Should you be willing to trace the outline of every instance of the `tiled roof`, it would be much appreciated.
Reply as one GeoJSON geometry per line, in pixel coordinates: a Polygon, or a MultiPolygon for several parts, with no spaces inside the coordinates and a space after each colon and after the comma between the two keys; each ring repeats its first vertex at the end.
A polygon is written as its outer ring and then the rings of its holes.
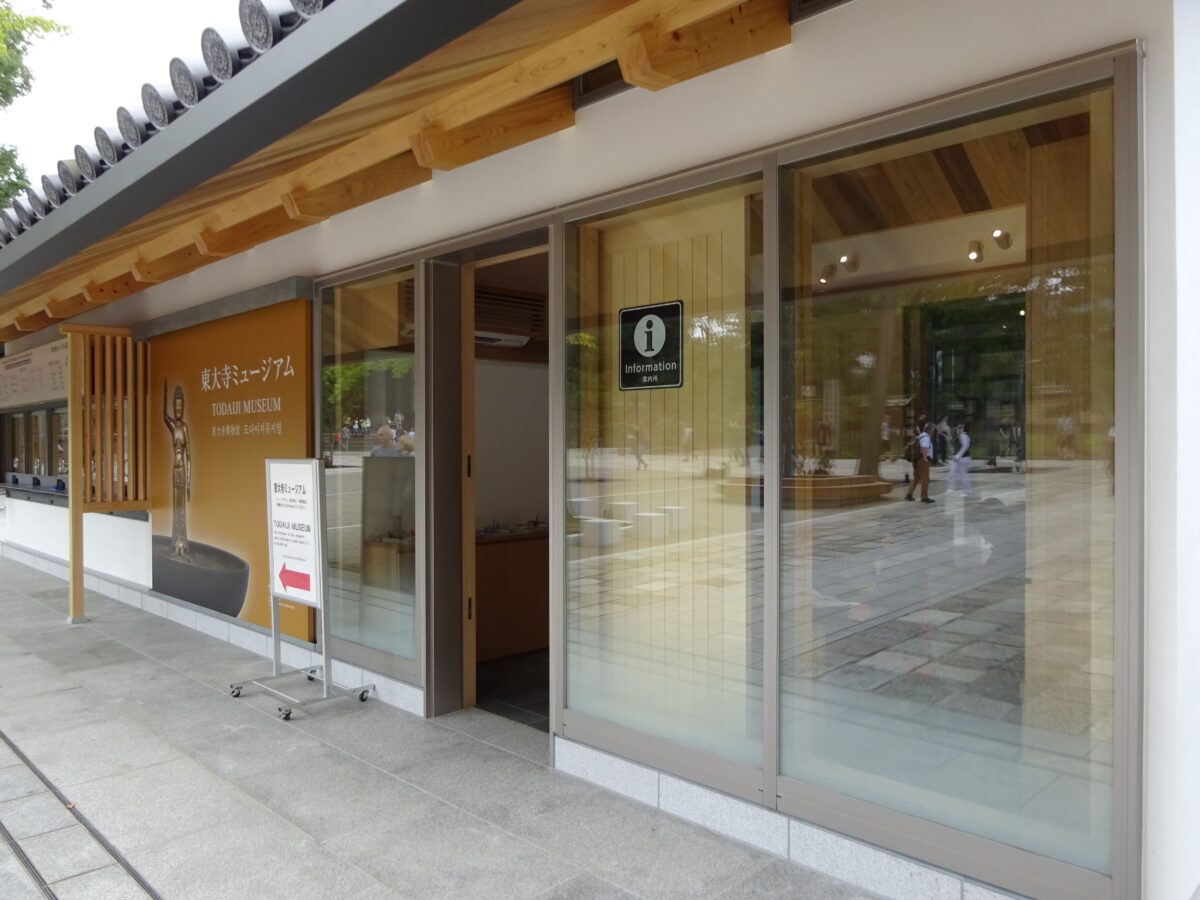
{"type": "Polygon", "coordinates": [[[169,67],[169,84],[143,84],[140,105],[120,106],[116,112],[116,124],[96,127],[92,143],[75,145],[73,158],[59,161],[56,173],[41,176],[39,183],[27,185],[9,208],[0,209],[0,251],[80,192],[190,110],[318,13],[335,0],[239,0],[240,32],[207,27],[201,34],[200,58],[172,58],[169,67]]]}

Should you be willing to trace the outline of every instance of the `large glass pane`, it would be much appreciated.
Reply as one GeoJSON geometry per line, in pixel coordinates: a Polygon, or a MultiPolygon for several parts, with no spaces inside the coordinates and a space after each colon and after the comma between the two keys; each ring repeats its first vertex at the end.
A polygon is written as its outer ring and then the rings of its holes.
{"type": "Polygon", "coordinates": [[[26,451],[27,413],[17,413],[6,417],[7,425],[7,462],[10,472],[21,473],[28,473],[26,462],[26,451]]]}
{"type": "Polygon", "coordinates": [[[417,437],[414,291],[413,270],[406,269],[327,290],[322,309],[322,451],[325,458],[332,629],[335,636],[400,657],[415,660],[416,518],[417,437]]]}
{"type": "Polygon", "coordinates": [[[30,438],[31,474],[38,476],[45,475],[48,458],[47,451],[47,443],[48,413],[44,409],[30,413],[30,438]]]}
{"type": "Polygon", "coordinates": [[[68,475],[69,457],[68,447],[69,441],[68,410],[63,408],[52,411],[51,428],[51,456],[53,469],[49,473],[58,476],[68,475]]]}
{"type": "Polygon", "coordinates": [[[570,267],[567,315],[567,478],[566,707],[749,765],[762,764],[762,619],[761,184],[757,180],[728,185],[577,225],[569,230],[570,267]]]}
{"type": "Polygon", "coordinates": [[[1114,372],[1112,96],[1104,89],[803,165],[784,173],[783,211],[781,767],[783,774],[1102,873],[1110,868],[1114,615],[1114,372]]]}

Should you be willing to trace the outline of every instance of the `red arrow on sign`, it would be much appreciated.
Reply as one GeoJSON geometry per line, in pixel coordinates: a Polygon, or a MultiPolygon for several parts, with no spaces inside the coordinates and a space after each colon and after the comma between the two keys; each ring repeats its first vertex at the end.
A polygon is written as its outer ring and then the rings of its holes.
{"type": "Polygon", "coordinates": [[[286,562],[282,566],[278,576],[285,590],[289,588],[294,588],[303,591],[311,591],[310,583],[311,579],[309,574],[287,569],[286,562]]]}

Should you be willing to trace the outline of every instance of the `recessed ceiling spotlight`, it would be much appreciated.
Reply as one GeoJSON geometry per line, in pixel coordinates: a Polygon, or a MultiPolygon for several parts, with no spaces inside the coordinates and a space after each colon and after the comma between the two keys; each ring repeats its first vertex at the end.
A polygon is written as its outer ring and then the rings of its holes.
{"type": "Polygon", "coordinates": [[[859,262],[856,254],[850,253],[840,255],[839,262],[848,273],[853,273],[857,271],[859,267],[859,262]]]}
{"type": "Polygon", "coordinates": [[[1026,317],[1026,310],[1024,309],[1020,309],[1018,314],[1022,317],[1026,317]]]}
{"type": "Polygon", "coordinates": [[[1010,233],[1001,228],[997,228],[992,231],[992,237],[999,249],[1006,250],[1010,248],[1012,244],[1012,238],[1010,233]]]}
{"type": "Polygon", "coordinates": [[[967,256],[968,260],[975,262],[979,262],[983,259],[982,244],[978,241],[973,241],[969,244],[967,256]]]}
{"type": "Polygon", "coordinates": [[[837,268],[835,264],[830,263],[823,267],[820,274],[819,281],[821,285],[827,284],[836,276],[837,268]]]}

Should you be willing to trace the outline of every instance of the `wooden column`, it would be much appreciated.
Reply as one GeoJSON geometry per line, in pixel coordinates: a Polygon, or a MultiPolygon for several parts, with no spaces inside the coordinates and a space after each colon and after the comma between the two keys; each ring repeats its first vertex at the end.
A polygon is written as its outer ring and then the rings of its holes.
{"type": "Polygon", "coordinates": [[[84,614],[83,543],[83,512],[84,494],[88,476],[85,469],[85,404],[90,402],[85,393],[88,335],[73,332],[68,337],[68,380],[69,384],[68,407],[68,474],[69,535],[68,579],[69,583],[69,622],[73,624],[86,621],[84,614]]]}

